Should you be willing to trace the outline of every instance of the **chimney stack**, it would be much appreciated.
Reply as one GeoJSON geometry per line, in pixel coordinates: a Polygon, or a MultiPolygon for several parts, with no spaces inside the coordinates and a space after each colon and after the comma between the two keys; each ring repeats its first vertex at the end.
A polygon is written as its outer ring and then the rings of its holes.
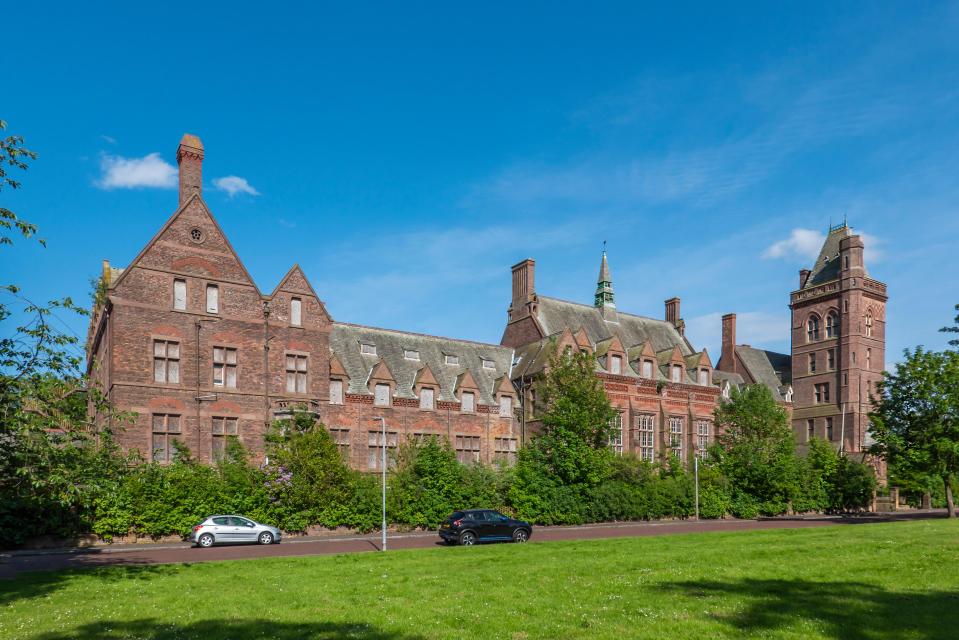
{"type": "Polygon", "coordinates": [[[799,289],[802,289],[805,285],[810,275],[811,271],[808,269],[801,269],[799,272],[799,289]]]}
{"type": "Polygon", "coordinates": [[[666,321],[675,326],[681,335],[684,335],[685,324],[680,315],[680,298],[674,297],[665,301],[665,317],[666,321]]]}
{"type": "Polygon", "coordinates": [[[202,163],[204,156],[204,149],[199,137],[191,134],[184,134],[178,147],[176,156],[179,167],[179,205],[181,206],[195,193],[200,194],[202,186],[202,163]]]}
{"type": "Polygon", "coordinates": [[[736,314],[731,313],[722,316],[722,340],[720,360],[717,369],[731,373],[736,373],[735,347],[736,345],[736,314]]]}
{"type": "Polygon", "coordinates": [[[521,310],[533,297],[535,290],[534,286],[535,262],[532,258],[528,258],[512,267],[512,301],[510,314],[511,320],[522,316],[521,310]]]}

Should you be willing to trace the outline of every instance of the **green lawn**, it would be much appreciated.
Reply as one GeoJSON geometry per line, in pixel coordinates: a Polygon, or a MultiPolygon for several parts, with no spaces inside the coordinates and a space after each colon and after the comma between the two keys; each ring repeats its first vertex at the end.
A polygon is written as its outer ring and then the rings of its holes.
{"type": "Polygon", "coordinates": [[[365,639],[464,638],[711,638],[724,637],[831,638],[958,638],[959,630],[959,523],[942,520],[868,525],[841,525],[817,529],[700,534],[591,541],[433,549],[305,558],[290,558],[30,574],[13,581],[0,581],[0,638],[196,638],[204,640],[251,638],[361,638],[365,639]]]}

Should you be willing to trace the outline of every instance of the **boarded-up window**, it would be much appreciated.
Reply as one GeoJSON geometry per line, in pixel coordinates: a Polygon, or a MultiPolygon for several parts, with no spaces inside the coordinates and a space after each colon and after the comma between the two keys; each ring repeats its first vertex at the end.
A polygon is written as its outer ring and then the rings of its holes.
{"type": "Polygon", "coordinates": [[[487,359],[482,359],[482,365],[484,369],[488,369],[492,370],[495,369],[495,365],[494,361],[487,359]]]}
{"type": "Polygon", "coordinates": [[[375,384],[374,403],[377,406],[389,406],[390,402],[390,384],[375,384]]]}
{"type": "Polygon", "coordinates": [[[671,381],[677,383],[682,382],[682,367],[679,365],[674,365],[672,368],[672,376],[671,381]]]}
{"type": "Polygon", "coordinates": [[[217,285],[207,285],[206,292],[206,311],[209,313],[218,313],[219,305],[219,290],[217,285]]]}
{"type": "Polygon", "coordinates": [[[463,392],[461,395],[461,411],[466,412],[475,412],[475,395],[471,392],[463,392]]]}
{"type": "Polygon", "coordinates": [[[516,463],[517,449],[517,439],[509,437],[499,437],[494,439],[494,458],[497,460],[502,460],[510,464],[516,463]]]}
{"type": "Polygon", "coordinates": [[[227,438],[238,436],[238,419],[234,417],[213,417],[211,433],[212,437],[212,450],[214,459],[221,460],[226,450],[227,438]]]}
{"type": "Polygon", "coordinates": [[[291,298],[290,311],[291,325],[296,326],[300,326],[302,321],[302,306],[300,298],[291,298]]]}
{"type": "Polygon", "coordinates": [[[339,405],[343,404],[343,380],[330,380],[330,396],[329,400],[331,404],[339,405]]]}
{"type": "Polygon", "coordinates": [[[642,376],[645,378],[650,379],[653,377],[653,373],[652,362],[649,360],[644,360],[642,364],[642,376]]]}
{"type": "Polygon", "coordinates": [[[432,410],[434,407],[434,390],[431,388],[424,388],[420,390],[420,409],[428,409],[432,410]]]}
{"type": "Polygon", "coordinates": [[[293,393],[306,393],[307,389],[307,355],[286,354],[286,391],[293,393]]]}
{"type": "Polygon", "coordinates": [[[181,279],[176,279],[174,282],[174,310],[186,310],[186,298],[187,296],[186,281],[181,279]]]}
{"type": "Polygon", "coordinates": [[[512,417],[512,397],[503,395],[499,399],[499,415],[502,417],[512,417]]]}
{"type": "Polygon", "coordinates": [[[179,383],[179,343],[177,342],[162,340],[154,340],[154,376],[155,382],[166,383],[179,383]]]}
{"type": "MultiPolygon", "coordinates": [[[[368,468],[371,470],[382,470],[383,445],[384,441],[382,430],[368,432],[368,468]]],[[[392,431],[388,431],[385,438],[387,465],[391,468],[395,463],[395,459],[391,452],[397,447],[398,437],[398,432],[392,431]]]]}
{"type": "Polygon", "coordinates": [[[612,356],[611,361],[610,372],[613,374],[618,375],[622,373],[622,360],[620,356],[612,356]]]}
{"type": "Polygon", "coordinates": [[[214,347],[213,352],[213,385],[230,388],[236,388],[237,384],[237,349],[233,348],[218,347],[214,347]]]}
{"type": "Polygon", "coordinates": [[[708,381],[709,375],[707,369],[700,369],[698,373],[699,381],[698,379],[700,385],[708,385],[708,381]]]}
{"type": "Polygon", "coordinates": [[[420,360],[419,352],[417,350],[413,350],[405,349],[404,352],[404,358],[408,360],[412,360],[416,361],[420,360]]]}
{"type": "Polygon", "coordinates": [[[448,365],[459,365],[458,355],[453,355],[447,354],[445,357],[445,363],[448,365]]]}
{"type": "Polygon", "coordinates": [[[466,464],[480,461],[480,436],[475,436],[455,435],[455,446],[457,458],[460,462],[466,464]]]}
{"type": "Polygon", "coordinates": [[[360,348],[361,354],[368,355],[373,355],[375,356],[377,352],[375,344],[365,343],[361,343],[360,348]]]}
{"type": "Polygon", "coordinates": [[[168,462],[174,459],[173,440],[180,435],[180,416],[168,414],[152,414],[152,432],[151,441],[152,459],[156,462],[168,462]]]}

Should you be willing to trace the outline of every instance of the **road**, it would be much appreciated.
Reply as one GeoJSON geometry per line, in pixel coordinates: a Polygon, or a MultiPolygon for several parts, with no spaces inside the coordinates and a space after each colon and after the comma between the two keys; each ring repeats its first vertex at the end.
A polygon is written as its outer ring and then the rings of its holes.
{"type": "MultiPolygon", "coordinates": [[[[11,578],[25,571],[45,571],[106,566],[124,566],[279,557],[321,555],[378,551],[381,546],[379,533],[370,535],[299,537],[286,538],[282,543],[270,546],[248,545],[214,547],[209,549],[192,548],[188,543],[164,544],[144,544],[64,550],[0,552],[0,578],[11,578]]],[[[817,527],[895,521],[911,519],[945,517],[945,510],[937,511],[855,517],[826,516],[748,520],[667,521],[589,525],[570,527],[535,527],[531,543],[564,540],[577,540],[682,534],[688,533],[817,527]]],[[[435,532],[393,533],[388,537],[387,550],[436,547],[440,542],[435,532]]]]}

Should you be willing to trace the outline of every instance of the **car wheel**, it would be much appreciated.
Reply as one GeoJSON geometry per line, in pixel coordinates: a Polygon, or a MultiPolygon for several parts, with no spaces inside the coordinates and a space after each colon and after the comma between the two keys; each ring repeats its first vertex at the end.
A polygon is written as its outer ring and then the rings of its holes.
{"type": "Polygon", "coordinates": [[[259,544],[264,545],[269,545],[274,542],[274,538],[272,533],[268,532],[262,532],[258,537],[259,544]]]}
{"type": "Polygon", "coordinates": [[[200,535],[198,540],[198,544],[200,547],[207,548],[211,547],[214,543],[214,535],[207,533],[200,535]]]}
{"type": "Polygon", "coordinates": [[[514,542],[519,543],[524,543],[528,541],[529,536],[527,531],[523,529],[516,529],[513,533],[512,537],[514,542]]]}
{"type": "Polygon", "coordinates": [[[461,534],[459,539],[459,543],[464,546],[473,546],[476,542],[476,535],[472,532],[468,531],[461,534]]]}

